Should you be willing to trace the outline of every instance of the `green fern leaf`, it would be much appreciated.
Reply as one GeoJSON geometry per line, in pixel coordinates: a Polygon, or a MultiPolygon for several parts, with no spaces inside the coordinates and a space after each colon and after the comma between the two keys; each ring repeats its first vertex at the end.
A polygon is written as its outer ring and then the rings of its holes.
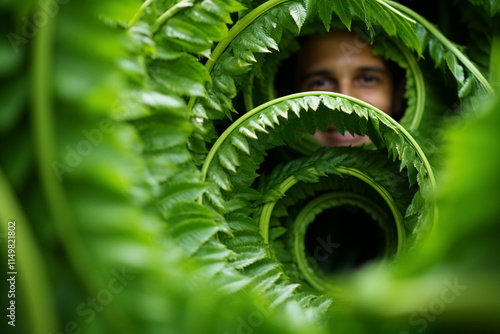
{"type": "Polygon", "coordinates": [[[307,12],[306,8],[301,4],[301,3],[292,1],[287,3],[289,6],[289,12],[291,16],[295,22],[299,31],[306,20],[307,12]]]}
{"type": "Polygon", "coordinates": [[[290,284],[288,285],[280,286],[276,286],[270,291],[268,293],[270,300],[274,300],[273,301],[271,305],[272,308],[277,306],[283,303],[284,302],[293,295],[293,292],[301,285],[297,284],[290,284]]]}
{"type": "Polygon", "coordinates": [[[206,92],[204,86],[205,82],[210,81],[210,77],[204,68],[195,58],[181,54],[178,58],[167,61],[161,60],[152,61],[149,65],[148,71],[152,78],[170,92],[185,96],[206,96],[206,92]]]}
{"type": "Polygon", "coordinates": [[[248,142],[244,135],[236,134],[235,135],[231,137],[231,141],[232,145],[233,145],[241,151],[247,154],[248,155],[250,155],[250,151],[248,142]]]}
{"type": "Polygon", "coordinates": [[[210,219],[204,219],[198,218],[196,219],[186,219],[178,223],[172,224],[170,230],[173,237],[181,247],[185,250],[188,255],[194,254],[200,247],[220,230],[220,226],[210,219]]]}
{"type": "Polygon", "coordinates": [[[242,269],[251,265],[258,261],[263,259],[267,257],[267,253],[265,249],[261,247],[248,247],[242,251],[241,248],[238,252],[237,258],[233,261],[229,263],[236,269],[242,269]]]}
{"type": "Polygon", "coordinates": [[[165,38],[173,45],[178,46],[180,50],[195,53],[201,53],[211,48],[212,42],[203,30],[196,23],[191,21],[186,18],[182,20],[175,17],[172,17],[165,25],[165,38]]]}
{"type": "MultiPolygon", "coordinates": [[[[347,0],[341,0],[339,1],[338,1],[333,4],[333,8],[334,12],[338,15],[343,24],[350,30],[351,26],[352,18],[351,9],[351,1],[347,0]]],[[[325,20],[324,23],[326,25],[325,20]]],[[[324,1],[327,2],[329,1],[324,1]]]]}
{"type": "Polygon", "coordinates": [[[334,8],[335,3],[332,1],[316,1],[312,3],[315,3],[317,6],[317,10],[326,30],[328,31],[330,30],[330,26],[332,19],[332,14],[331,14],[334,8]]]}
{"type": "Polygon", "coordinates": [[[215,182],[216,185],[221,188],[227,191],[231,191],[231,183],[228,176],[226,172],[222,167],[222,164],[214,164],[214,168],[208,172],[208,179],[211,181],[215,182]]]}
{"type": "Polygon", "coordinates": [[[461,89],[464,83],[465,76],[464,75],[464,71],[463,67],[459,64],[457,59],[451,53],[447,53],[445,56],[446,64],[447,62],[448,67],[455,77],[457,81],[459,84],[459,88],[461,89]]]}
{"type": "Polygon", "coordinates": [[[159,199],[159,203],[163,208],[167,209],[172,207],[178,202],[188,202],[192,201],[197,198],[207,190],[207,186],[203,184],[196,182],[176,182],[170,181],[164,185],[164,187],[166,194],[159,199]]]}

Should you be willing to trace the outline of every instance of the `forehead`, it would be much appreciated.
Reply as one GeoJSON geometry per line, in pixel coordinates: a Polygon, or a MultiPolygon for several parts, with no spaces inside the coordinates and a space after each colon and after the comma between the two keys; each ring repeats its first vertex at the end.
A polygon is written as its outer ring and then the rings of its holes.
{"type": "Polygon", "coordinates": [[[347,67],[378,66],[387,69],[386,63],[382,58],[373,56],[372,51],[372,46],[365,42],[356,34],[352,32],[335,30],[330,32],[323,36],[317,35],[308,36],[302,44],[298,56],[298,65],[300,74],[306,71],[318,69],[317,67],[327,66],[330,67],[338,67],[342,68],[347,67]]]}

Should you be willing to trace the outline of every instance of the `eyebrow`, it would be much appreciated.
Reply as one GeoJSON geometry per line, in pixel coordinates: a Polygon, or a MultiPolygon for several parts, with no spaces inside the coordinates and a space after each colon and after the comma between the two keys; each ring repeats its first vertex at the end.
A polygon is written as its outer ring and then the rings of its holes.
{"type": "Polygon", "coordinates": [[[299,82],[302,82],[312,77],[318,76],[322,76],[331,74],[331,71],[330,71],[322,69],[320,70],[312,71],[308,72],[303,75],[299,77],[299,82]]]}
{"type": "MultiPolygon", "coordinates": [[[[319,76],[330,75],[332,72],[328,70],[323,69],[319,69],[321,70],[312,71],[305,74],[300,77],[299,78],[299,82],[302,82],[312,77],[319,76]]],[[[388,71],[385,69],[381,67],[377,66],[363,66],[365,67],[360,67],[356,69],[356,72],[376,72],[385,75],[389,75],[388,71]]]]}
{"type": "Polygon", "coordinates": [[[387,70],[381,67],[377,66],[368,66],[364,67],[361,67],[357,69],[356,68],[356,72],[379,72],[377,73],[388,75],[389,73],[387,70]]]}

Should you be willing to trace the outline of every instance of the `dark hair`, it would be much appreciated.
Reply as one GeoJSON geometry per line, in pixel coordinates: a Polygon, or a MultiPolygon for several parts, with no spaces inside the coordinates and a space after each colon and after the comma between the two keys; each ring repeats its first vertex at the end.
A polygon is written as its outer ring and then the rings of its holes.
{"type": "Polygon", "coordinates": [[[396,62],[385,59],[386,62],[391,72],[393,80],[393,87],[392,110],[392,116],[396,121],[400,120],[406,110],[407,104],[404,94],[406,89],[406,71],[397,64],[396,62]]]}
{"type": "MultiPolygon", "coordinates": [[[[281,62],[278,68],[277,73],[275,77],[275,87],[277,96],[283,96],[297,92],[295,86],[296,79],[295,75],[296,73],[295,69],[297,66],[299,50],[295,52],[288,58],[281,62]]],[[[309,36],[301,36],[297,38],[297,42],[302,46],[304,41],[309,36]]]]}

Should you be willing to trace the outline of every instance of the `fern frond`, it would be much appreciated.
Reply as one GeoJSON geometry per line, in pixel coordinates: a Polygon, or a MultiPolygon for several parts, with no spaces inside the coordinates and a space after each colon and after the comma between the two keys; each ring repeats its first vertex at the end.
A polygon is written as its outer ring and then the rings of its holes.
{"type": "Polygon", "coordinates": [[[389,4],[407,14],[416,20],[425,29],[419,28],[416,31],[420,34],[420,38],[425,44],[421,45],[423,50],[429,47],[429,53],[436,63],[436,67],[441,67],[445,63],[455,78],[461,95],[464,96],[467,91],[462,89],[466,83],[468,86],[471,82],[464,82],[465,78],[464,73],[464,67],[468,70],[469,76],[473,76],[481,85],[484,90],[491,95],[494,92],[490,84],[471,61],[463,54],[455,44],[450,41],[434,26],[421,16],[406,7],[391,1],[387,1],[389,4]]]}
{"type": "MultiPolygon", "coordinates": [[[[202,180],[205,180],[212,163],[216,166],[220,164],[214,157],[219,156],[219,150],[228,150],[233,141],[229,138],[235,133],[245,134],[250,145],[257,144],[262,145],[263,138],[270,138],[265,140],[264,146],[272,147],[273,137],[277,136],[287,142],[292,142],[300,140],[300,134],[305,127],[310,127],[309,132],[318,127],[314,120],[314,109],[319,113],[328,113],[334,125],[340,129],[344,128],[351,133],[367,134],[382,146],[386,146],[391,154],[401,160],[401,169],[405,168],[412,169],[418,167],[420,173],[424,169],[428,172],[431,183],[435,183],[433,173],[425,155],[418,144],[407,131],[385,114],[360,101],[333,93],[317,92],[307,92],[277,99],[263,105],[244,115],[229,127],[218,139],[209,153],[202,168],[202,180]],[[276,124],[269,135],[263,134],[261,138],[256,135],[257,130],[267,129],[257,123],[263,114],[268,119],[278,119],[277,115],[282,118],[280,125],[276,124]],[[310,122],[304,126],[302,119],[308,118],[310,122]],[[319,108],[319,101],[326,109],[319,108]],[[343,122],[339,120],[339,115],[343,116],[343,122]],[[306,112],[310,107],[312,112],[306,112]],[[358,122],[361,118],[364,122],[358,122]],[[259,141],[253,140],[259,137],[259,141]]],[[[238,156],[231,155],[232,168],[237,165],[238,156]]],[[[416,175],[409,173],[410,185],[416,181],[416,175]]],[[[222,169],[229,166],[221,165],[222,169]]]]}

